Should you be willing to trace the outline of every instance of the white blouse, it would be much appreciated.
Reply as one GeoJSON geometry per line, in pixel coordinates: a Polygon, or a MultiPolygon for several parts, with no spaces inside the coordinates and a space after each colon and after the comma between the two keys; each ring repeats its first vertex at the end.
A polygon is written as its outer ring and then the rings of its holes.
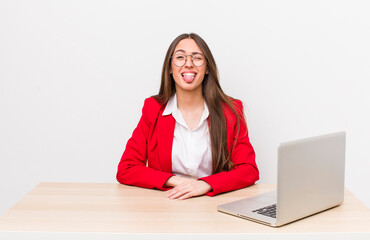
{"type": "Polygon", "coordinates": [[[174,118],[176,120],[174,134],[172,149],[172,173],[178,176],[195,178],[199,178],[211,175],[212,173],[212,158],[210,141],[210,137],[207,118],[208,118],[209,112],[206,103],[204,103],[204,110],[199,123],[198,127],[193,130],[190,130],[177,106],[177,97],[176,94],[170,98],[162,115],[164,116],[171,114],[174,118]]]}

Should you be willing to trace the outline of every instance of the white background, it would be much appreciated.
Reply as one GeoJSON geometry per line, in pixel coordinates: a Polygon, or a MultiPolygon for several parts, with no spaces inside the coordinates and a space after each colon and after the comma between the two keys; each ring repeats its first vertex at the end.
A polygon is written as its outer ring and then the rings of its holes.
{"type": "Polygon", "coordinates": [[[370,165],[369,161],[370,109],[369,83],[370,79],[370,4],[366,1],[189,1],[90,1],[27,1],[1,0],[0,8],[0,215],[41,181],[96,182],[115,182],[116,169],[126,143],[139,119],[144,99],[158,92],[162,65],[167,48],[174,38],[182,33],[195,32],[205,39],[213,53],[219,68],[221,85],[226,93],[244,101],[251,142],[255,147],[260,174],[260,183],[276,183],[276,149],[279,142],[342,130],[347,130],[346,186],[370,208],[370,165]]]}

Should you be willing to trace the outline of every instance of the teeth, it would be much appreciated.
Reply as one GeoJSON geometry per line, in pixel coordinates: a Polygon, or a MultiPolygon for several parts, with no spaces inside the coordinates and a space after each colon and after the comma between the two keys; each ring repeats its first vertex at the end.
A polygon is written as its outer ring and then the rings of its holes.
{"type": "Polygon", "coordinates": [[[195,74],[193,73],[184,73],[181,75],[186,76],[184,75],[189,76],[195,76],[195,74]]]}

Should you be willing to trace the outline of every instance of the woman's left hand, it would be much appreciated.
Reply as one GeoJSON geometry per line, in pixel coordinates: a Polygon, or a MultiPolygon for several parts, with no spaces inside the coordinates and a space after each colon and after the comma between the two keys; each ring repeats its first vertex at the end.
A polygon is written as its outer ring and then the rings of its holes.
{"type": "Polygon", "coordinates": [[[187,180],[176,186],[172,189],[168,191],[166,197],[172,199],[176,199],[183,200],[191,197],[198,196],[202,195],[208,192],[212,189],[210,185],[206,182],[202,180],[191,179],[187,179],[187,180]]]}

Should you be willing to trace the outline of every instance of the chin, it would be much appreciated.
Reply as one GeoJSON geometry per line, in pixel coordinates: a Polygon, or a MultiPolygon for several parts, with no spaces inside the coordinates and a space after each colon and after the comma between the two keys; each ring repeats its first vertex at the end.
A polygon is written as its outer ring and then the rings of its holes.
{"type": "Polygon", "coordinates": [[[192,85],[189,85],[185,86],[180,86],[181,89],[187,91],[194,91],[201,87],[201,85],[196,85],[198,86],[192,85]]]}

